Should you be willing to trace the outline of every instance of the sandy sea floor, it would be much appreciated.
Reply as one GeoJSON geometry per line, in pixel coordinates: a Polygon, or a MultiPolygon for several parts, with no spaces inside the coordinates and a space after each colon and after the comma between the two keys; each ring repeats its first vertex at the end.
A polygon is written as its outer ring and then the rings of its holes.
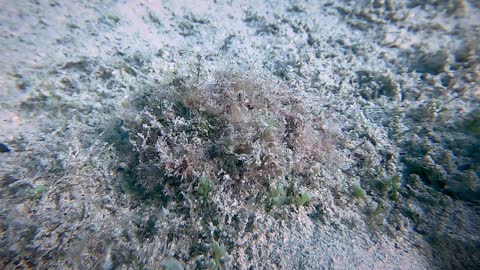
{"type": "MultiPolygon", "coordinates": [[[[474,0],[250,1],[151,1],[134,0],[112,1],[22,1],[1,1],[0,7],[0,269],[479,269],[480,260],[480,3],[474,0]],[[160,110],[154,94],[178,89],[185,78],[195,78],[194,91],[214,86],[220,73],[230,73],[252,83],[253,92],[258,82],[274,92],[267,100],[285,96],[299,104],[296,117],[307,123],[300,136],[313,153],[319,153],[309,171],[256,180],[243,175],[254,175],[255,165],[244,160],[256,150],[230,150],[239,178],[222,170],[228,162],[215,155],[210,159],[223,165],[219,173],[200,181],[203,168],[192,166],[192,176],[178,177],[178,163],[190,154],[164,153],[160,141],[143,139],[153,152],[142,153],[134,141],[154,129],[156,138],[166,137],[165,122],[155,129],[153,122],[144,123],[145,112],[160,110]],[[165,165],[166,156],[178,158],[165,165]],[[298,203],[307,192],[312,197],[298,203]],[[156,162],[144,163],[143,155],[156,162]],[[155,181],[152,189],[144,181],[155,181]]],[[[187,125],[177,116],[170,125],[187,125]]],[[[280,101],[278,106],[297,107],[280,101]]],[[[178,139],[169,149],[183,143],[178,139]]],[[[187,128],[180,133],[190,138],[187,128]]],[[[278,111],[289,116],[284,107],[278,111]]]]}

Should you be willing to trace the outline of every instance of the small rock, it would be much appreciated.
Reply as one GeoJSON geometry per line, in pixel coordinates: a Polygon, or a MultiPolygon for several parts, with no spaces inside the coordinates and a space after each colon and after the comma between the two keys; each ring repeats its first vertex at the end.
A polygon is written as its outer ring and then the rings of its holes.
{"type": "Polygon", "coordinates": [[[2,179],[1,177],[0,184],[1,187],[5,187],[19,180],[20,179],[15,178],[14,176],[8,175],[4,175],[2,179]]]}
{"type": "Polygon", "coordinates": [[[168,260],[163,263],[163,269],[168,270],[183,270],[184,268],[180,262],[174,259],[170,259],[172,260],[168,260]]]}
{"type": "Polygon", "coordinates": [[[376,8],[381,8],[385,5],[385,1],[383,0],[374,0],[373,3],[373,7],[376,8]]]}
{"type": "Polygon", "coordinates": [[[421,52],[417,54],[415,59],[411,67],[414,71],[421,73],[428,73],[433,75],[437,75],[444,71],[448,63],[448,54],[444,51],[439,51],[435,53],[425,53],[421,52]]]}
{"type": "Polygon", "coordinates": [[[6,145],[2,143],[0,143],[0,153],[6,153],[11,151],[9,147],[6,145]]]}

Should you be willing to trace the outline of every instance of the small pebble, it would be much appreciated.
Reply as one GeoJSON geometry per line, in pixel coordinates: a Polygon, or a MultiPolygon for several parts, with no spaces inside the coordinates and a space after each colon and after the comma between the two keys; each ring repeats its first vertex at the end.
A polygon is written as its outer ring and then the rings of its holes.
{"type": "Polygon", "coordinates": [[[8,146],[2,143],[0,143],[0,153],[6,153],[11,151],[8,147],[8,146]]]}

